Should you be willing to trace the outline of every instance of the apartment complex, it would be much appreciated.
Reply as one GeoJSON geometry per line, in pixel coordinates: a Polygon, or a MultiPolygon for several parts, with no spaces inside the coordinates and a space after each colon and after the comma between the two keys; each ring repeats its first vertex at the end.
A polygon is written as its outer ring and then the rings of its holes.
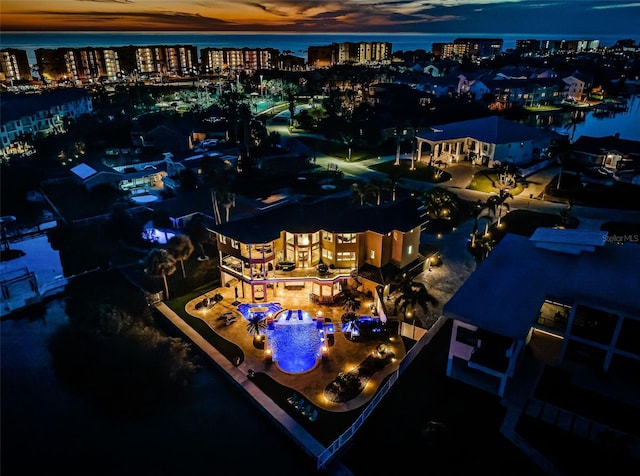
{"type": "Polygon", "coordinates": [[[308,48],[308,64],[312,67],[326,67],[338,64],[372,64],[389,63],[391,59],[392,49],[392,44],[387,42],[348,42],[344,43],[334,43],[330,45],[322,46],[312,46],[308,48]]]}
{"type": "Polygon", "coordinates": [[[75,88],[59,88],[36,94],[18,95],[11,93],[3,93],[0,97],[0,108],[2,112],[0,119],[0,138],[2,147],[0,151],[0,158],[4,159],[16,154],[27,153],[28,138],[40,135],[48,135],[54,133],[60,133],[65,131],[65,119],[74,119],[93,111],[91,95],[83,89],[75,88]]]}
{"type": "Polygon", "coordinates": [[[432,53],[436,56],[443,58],[461,58],[465,57],[478,58],[485,58],[494,56],[501,53],[504,42],[502,39],[490,38],[456,38],[453,43],[432,43],[432,53]]]}
{"type": "Polygon", "coordinates": [[[0,50],[0,81],[9,82],[28,81],[32,79],[31,71],[26,52],[25,50],[15,49],[10,48],[0,50]]]}
{"type": "Polygon", "coordinates": [[[55,82],[68,81],[76,84],[97,82],[101,80],[111,80],[122,79],[128,76],[134,76],[149,79],[155,78],[191,76],[198,71],[197,47],[188,45],[154,45],[138,47],[131,46],[107,48],[63,48],[51,49],[41,48],[35,50],[37,63],[41,77],[46,81],[55,82]]]}
{"type": "Polygon", "coordinates": [[[201,70],[203,74],[213,74],[227,72],[238,72],[240,71],[253,72],[260,70],[278,69],[279,51],[272,48],[243,48],[239,49],[233,48],[205,48],[201,50],[200,56],[201,70]]]}
{"type": "Polygon", "coordinates": [[[544,53],[563,52],[580,52],[593,51],[598,49],[600,45],[599,40],[591,39],[569,40],[548,40],[526,39],[516,40],[516,50],[523,52],[540,52],[544,53]]]}

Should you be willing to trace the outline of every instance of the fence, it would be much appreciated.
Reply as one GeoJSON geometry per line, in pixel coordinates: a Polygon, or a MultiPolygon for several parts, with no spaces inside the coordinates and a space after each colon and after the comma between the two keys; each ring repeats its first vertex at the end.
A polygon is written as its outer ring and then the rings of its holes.
{"type": "Polygon", "coordinates": [[[374,410],[378,404],[387,394],[403,372],[419,353],[430,341],[437,333],[447,320],[444,316],[440,316],[434,324],[412,348],[407,353],[397,370],[392,373],[387,381],[382,386],[371,401],[352,425],[335,440],[321,453],[317,456],[317,468],[322,469],[354,435],[374,410]]]}

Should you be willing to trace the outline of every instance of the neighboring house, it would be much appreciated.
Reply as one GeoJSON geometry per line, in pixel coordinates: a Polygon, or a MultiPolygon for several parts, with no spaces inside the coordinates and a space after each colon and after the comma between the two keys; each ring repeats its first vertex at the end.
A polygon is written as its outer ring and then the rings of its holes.
{"type": "Polygon", "coordinates": [[[539,78],[537,79],[488,79],[475,81],[469,88],[469,92],[475,95],[476,100],[486,100],[490,109],[497,110],[503,110],[518,106],[529,106],[541,104],[557,104],[562,100],[564,87],[563,81],[556,78],[539,78]]]}
{"type": "Polygon", "coordinates": [[[591,166],[602,167],[610,171],[636,171],[640,170],[640,141],[621,139],[618,133],[614,136],[596,137],[586,136],[582,136],[571,145],[570,157],[572,161],[591,166]]]}
{"type": "Polygon", "coordinates": [[[427,131],[420,131],[417,135],[417,160],[422,162],[424,156],[430,164],[441,162],[446,164],[467,160],[492,167],[498,163],[510,162],[516,165],[527,165],[544,158],[554,136],[549,132],[517,123],[498,116],[490,116],[483,118],[433,126],[427,131]]]}
{"type": "Polygon", "coordinates": [[[494,79],[529,79],[552,78],[557,77],[557,73],[551,69],[536,68],[517,66],[506,66],[499,69],[496,74],[494,79]]]}
{"type": "Polygon", "coordinates": [[[640,404],[640,388],[637,376],[640,369],[640,348],[637,344],[640,326],[640,300],[636,297],[640,284],[640,275],[631,263],[640,264],[640,245],[630,242],[620,245],[607,232],[538,228],[530,238],[508,234],[444,306],[443,312],[453,323],[446,375],[502,397],[535,366],[521,364],[533,354],[526,349],[541,332],[555,342],[554,359],[548,364],[581,374],[592,373],[601,382],[594,390],[615,393],[616,389],[627,388],[625,395],[640,404]]]}
{"type": "Polygon", "coordinates": [[[569,76],[562,79],[566,86],[565,93],[565,97],[571,97],[577,100],[582,100],[585,96],[585,88],[586,84],[585,81],[575,76],[569,76]]]}
{"type": "Polygon", "coordinates": [[[166,168],[163,161],[151,162],[111,168],[99,162],[83,162],[71,168],[70,171],[74,179],[88,190],[92,189],[99,185],[108,184],[120,190],[134,192],[137,190],[155,189],[159,191],[162,187],[163,177],[166,176],[166,168]]]}
{"type": "Polygon", "coordinates": [[[92,98],[89,92],[78,88],[60,88],[36,93],[24,94],[4,93],[0,94],[0,122],[1,126],[0,135],[2,146],[0,150],[0,158],[5,158],[25,152],[26,144],[38,136],[45,136],[56,133],[62,133],[66,131],[65,121],[76,119],[85,114],[93,113],[92,98]]]}
{"type": "Polygon", "coordinates": [[[242,294],[254,301],[264,299],[278,299],[278,294],[294,289],[299,293],[302,288],[312,302],[333,303],[342,295],[344,282],[354,279],[364,293],[371,294],[376,309],[382,309],[382,283],[359,276],[359,270],[366,266],[381,269],[391,265],[399,273],[419,262],[420,228],[423,221],[419,210],[420,202],[414,198],[376,207],[371,206],[357,207],[350,203],[348,198],[336,198],[305,202],[289,203],[268,209],[249,218],[224,223],[214,227],[220,256],[221,284],[241,286],[242,294]],[[329,268],[329,274],[316,273],[316,266],[321,262],[329,268]],[[288,272],[280,272],[281,263],[287,263],[287,269],[296,268],[288,272]]]}

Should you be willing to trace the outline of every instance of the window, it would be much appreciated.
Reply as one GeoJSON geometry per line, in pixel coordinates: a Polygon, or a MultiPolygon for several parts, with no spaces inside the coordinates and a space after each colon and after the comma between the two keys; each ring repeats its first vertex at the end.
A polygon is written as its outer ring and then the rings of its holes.
{"type": "Polygon", "coordinates": [[[375,259],[375,250],[370,250],[370,259],[373,260],[375,259]]]}
{"type": "Polygon", "coordinates": [[[286,232],[285,233],[285,239],[287,243],[293,244],[294,242],[294,236],[292,233],[286,232]]]}
{"type": "Polygon", "coordinates": [[[332,251],[327,249],[323,249],[322,252],[322,257],[325,258],[329,260],[333,260],[333,255],[332,251]]]}
{"type": "Polygon", "coordinates": [[[319,241],[319,232],[317,232],[312,234],[312,243],[318,243],[319,241]]]}
{"type": "Polygon", "coordinates": [[[331,242],[333,241],[333,234],[329,232],[325,231],[323,231],[322,234],[322,238],[324,241],[331,242]]]}
{"type": "Polygon", "coordinates": [[[482,149],[484,152],[488,151],[488,144],[484,143],[486,144],[483,144],[482,149]]]}
{"type": "Polygon", "coordinates": [[[336,256],[337,261],[351,261],[355,260],[355,252],[338,252],[336,256]]]}
{"type": "Polygon", "coordinates": [[[226,244],[227,240],[225,236],[221,235],[219,235],[219,240],[221,244],[226,244]]]}
{"type": "Polygon", "coordinates": [[[231,241],[231,245],[232,247],[237,249],[239,248],[239,244],[238,241],[232,239],[231,241]]]}
{"type": "Polygon", "coordinates": [[[340,243],[355,243],[356,239],[356,234],[354,233],[346,233],[344,234],[338,234],[337,237],[337,241],[340,243]]]}
{"type": "Polygon", "coordinates": [[[297,237],[297,244],[301,246],[308,246],[310,243],[308,234],[298,234],[297,237]]]}
{"type": "Polygon", "coordinates": [[[407,252],[410,256],[413,252],[413,248],[412,245],[409,245],[407,249],[407,252]]]}

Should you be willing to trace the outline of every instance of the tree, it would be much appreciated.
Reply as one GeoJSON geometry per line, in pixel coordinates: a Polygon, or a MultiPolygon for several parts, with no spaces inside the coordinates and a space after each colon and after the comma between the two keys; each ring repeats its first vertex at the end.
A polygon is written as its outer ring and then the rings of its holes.
{"type": "Polygon", "coordinates": [[[435,188],[422,194],[422,200],[427,214],[429,218],[436,219],[450,220],[452,216],[459,210],[459,201],[457,196],[455,193],[443,188],[435,188]]]}
{"type": "Polygon", "coordinates": [[[511,162],[504,162],[497,168],[496,172],[500,185],[504,187],[514,187],[516,184],[517,171],[517,167],[511,162]]]}
{"type": "Polygon", "coordinates": [[[397,275],[389,285],[390,294],[399,290],[399,294],[394,301],[394,313],[401,311],[404,319],[415,310],[418,305],[426,312],[429,304],[434,305],[438,303],[437,299],[431,295],[424,284],[419,282],[415,282],[411,276],[404,272],[402,275],[397,275]]]}
{"type": "Polygon", "coordinates": [[[176,261],[166,248],[155,248],[148,253],[144,260],[144,270],[146,274],[152,277],[162,277],[164,285],[165,295],[165,299],[169,299],[169,293],[167,279],[166,277],[173,274],[177,270],[176,261]]]}
{"type": "Polygon", "coordinates": [[[376,205],[380,207],[381,201],[382,190],[386,189],[386,184],[382,182],[376,180],[372,180],[366,185],[365,190],[367,194],[372,195],[376,197],[376,205]]]}
{"type": "Polygon", "coordinates": [[[359,201],[360,207],[364,205],[365,198],[367,194],[367,189],[365,184],[357,182],[352,185],[352,197],[355,201],[359,201]]]}
{"type": "Polygon", "coordinates": [[[170,253],[175,260],[179,261],[181,265],[183,278],[186,277],[184,265],[184,261],[188,259],[194,253],[194,246],[188,235],[181,234],[173,236],[167,243],[168,249],[170,253]]]}
{"type": "Polygon", "coordinates": [[[487,202],[492,210],[494,210],[494,213],[497,217],[497,226],[499,227],[501,223],[501,219],[503,210],[505,208],[509,211],[509,205],[504,202],[508,199],[513,199],[513,196],[507,191],[503,189],[499,190],[499,195],[493,195],[488,198],[487,202]]]}
{"type": "Polygon", "coordinates": [[[252,313],[248,321],[247,326],[247,332],[249,336],[257,337],[261,336],[263,331],[267,328],[267,323],[265,318],[263,314],[256,313],[252,313]]]}

